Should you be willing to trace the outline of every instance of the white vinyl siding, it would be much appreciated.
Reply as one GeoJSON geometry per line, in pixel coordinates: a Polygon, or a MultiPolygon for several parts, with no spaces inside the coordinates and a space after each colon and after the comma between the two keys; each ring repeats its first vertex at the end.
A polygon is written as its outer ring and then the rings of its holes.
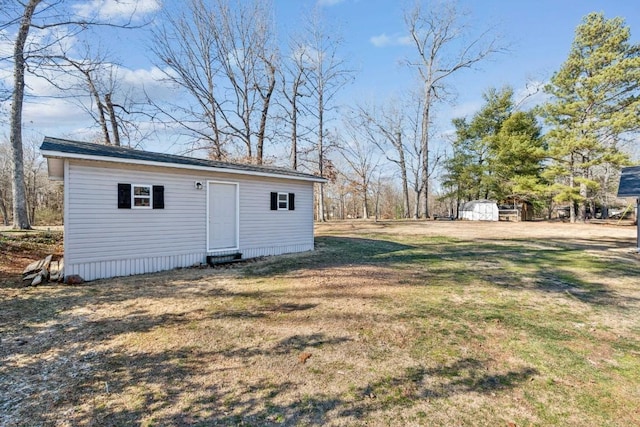
{"type": "Polygon", "coordinates": [[[240,218],[240,240],[241,252],[250,249],[266,247],[269,242],[271,246],[280,243],[284,246],[310,244],[309,250],[313,249],[313,183],[279,180],[261,180],[244,186],[241,183],[240,218]],[[270,210],[270,192],[295,193],[295,210],[270,210]]]}
{"type": "Polygon", "coordinates": [[[80,274],[85,280],[158,271],[204,263],[207,255],[206,215],[207,191],[196,189],[194,183],[212,180],[239,184],[239,251],[246,258],[309,250],[313,250],[313,182],[191,171],[160,167],[119,165],[99,162],[68,160],[65,194],[67,202],[65,220],[65,274],[80,274]],[[164,186],[164,209],[118,209],[118,183],[126,183],[164,186]],[[270,192],[295,193],[295,211],[270,211],[270,192]]]}

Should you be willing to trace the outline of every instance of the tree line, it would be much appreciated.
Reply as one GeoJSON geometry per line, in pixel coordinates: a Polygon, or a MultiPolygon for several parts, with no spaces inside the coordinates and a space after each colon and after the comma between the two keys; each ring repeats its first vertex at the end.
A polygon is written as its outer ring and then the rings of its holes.
{"type": "Polygon", "coordinates": [[[468,71],[482,60],[507,50],[492,30],[468,27],[469,17],[452,2],[417,4],[403,13],[412,51],[403,64],[416,72],[417,88],[376,103],[339,104],[340,91],[358,76],[349,63],[340,34],[325,21],[317,10],[310,12],[285,42],[277,37],[272,4],[265,0],[193,0],[165,6],[151,30],[151,54],[162,75],[159,79],[177,94],[171,99],[156,99],[151,92],[137,96],[127,91],[118,74],[119,66],[89,36],[93,28],[108,27],[115,31],[140,31],[149,22],[137,20],[134,13],[115,22],[98,14],[75,16],[68,2],[33,0],[2,9],[5,23],[0,24],[0,34],[14,46],[11,57],[3,58],[14,67],[14,83],[3,92],[11,99],[8,172],[0,182],[1,208],[11,206],[14,228],[28,228],[31,223],[28,211],[21,115],[25,96],[25,73],[35,74],[61,90],[84,94],[75,98],[96,122],[96,143],[133,146],[154,136],[152,129],[163,129],[189,145],[183,150],[204,153],[211,159],[259,164],[276,163],[329,178],[330,183],[318,189],[316,219],[358,217],[426,218],[435,214],[450,214],[464,201],[484,197],[504,202],[530,202],[542,210],[556,203],[568,203],[572,221],[586,218],[596,205],[608,207],[619,168],[630,161],[629,148],[635,141],[639,122],[640,47],[630,42],[630,31],[621,18],[607,19],[600,13],[588,14],[578,26],[569,57],[543,89],[546,101],[530,110],[523,110],[510,87],[487,88],[482,109],[471,117],[453,119],[454,135],[444,145],[434,130],[435,106],[449,99],[451,76],[468,71]],[[72,44],[65,42],[71,37],[82,42],[72,44]]]}

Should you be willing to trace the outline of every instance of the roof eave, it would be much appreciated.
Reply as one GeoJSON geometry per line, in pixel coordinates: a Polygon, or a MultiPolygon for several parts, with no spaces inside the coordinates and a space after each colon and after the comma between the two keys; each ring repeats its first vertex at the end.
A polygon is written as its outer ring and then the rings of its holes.
{"type": "Polygon", "coordinates": [[[308,176],[300,176],[254,171],[243,170],[228,168],[220,168],[216,167],[160,162],[145,160],[132,159],[71,153],[49,150],[41,150],[41,154],[45,157],[97,161],[150,166],[203,171],[241,175],[256,176],[281,179],[285,179],[321,183],[328,183],[327,179],[310,175],[308,176]]]}

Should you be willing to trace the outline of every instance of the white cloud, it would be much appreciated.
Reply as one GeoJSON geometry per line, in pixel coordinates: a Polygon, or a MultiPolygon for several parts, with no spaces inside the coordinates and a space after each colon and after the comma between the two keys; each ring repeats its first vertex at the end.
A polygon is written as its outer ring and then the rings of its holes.
{"type": "Polygon", "coordinates": [[[390,36],[385,33],[376,36],[372,36],[369,41],[376,47],[401,46],[411,45],[411,40],[410,36],[395,34],[390,36]]]}
{"type": "Polygon", "coordinates": [[[139,19],[143,16],[159,11],[162,6],[160,0],[93,0],[72,6],[76,13],[83,17],[91,17],[96,16],[102,19],[124,19],[135,18],[139,19]]]}
{"type": "Polygon", "coordinates": [[[138,102],[144,102],[147,96],[153,97],[154,101],[175,99],[176,93],[173,85],[164,81],[168,72],[170,75],[172,70],[162,70],[156,67],[152,67],[149,69],[137,69],[133,70],[126,68],[118,68],[117,72],[118,80],[121,84],[121,90],[130,94],[133,99],[138,102]]]}
{"type": "Polygon", "coordinates": [[[79,106],[72,103],[65,99],[58,99],[52,98],[44,100],[31,100],[25,103],[23,109],[23,119],[25,127],[46,130],[66,126],[70,126],[79,123],[87,123],[92,120],[84,110],[79,106]]]}

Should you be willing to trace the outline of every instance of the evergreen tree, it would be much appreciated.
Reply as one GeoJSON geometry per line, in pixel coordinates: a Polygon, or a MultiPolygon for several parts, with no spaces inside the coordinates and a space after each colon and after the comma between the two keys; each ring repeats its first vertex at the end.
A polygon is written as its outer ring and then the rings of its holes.
{"type": "Polygon", "coordinates": [[[503,201],[532,201],[539,198],[544,188],[541,177],[542,163],[546,154],[538,125],[534,113],[515,111],[512,88],[506,87],[500,90],[492,88],[484,93],[485,105],[469,121],[459,118],[453,121],[456,131],[456,136],[453,142],[453,154],[446,163],[446,171],[443,184],[449,191],[448,195],[462,201],[482,198],[503,201]]]}
{"type": "Polygon", "coordinates": [[[571,221],[586,219],[586,207],[594,201],[600,191],[604,191],[596,176],[601,169],[619,169],[629,158],[621,149],[621,144],[640,128],[640,45],[629,43],[630,31],[621,18],[606,19],[602,13],[591,13],[585,17],[577,28],[569,56],[558,72],[554,74],[545,90],[553,99],[542,108],[542,114],[550,130],[547,135],[552,162],[545,175],[554,182],[555,200],[570,203],[571,221]],[[574,205],[579,205],[578,213],[574,210],[574,205]]]}
{"type": "Polygon", "coordinates": [[[502,124],[491,150],[496,185],[494,190],[496,200],[503,200],[510,199],[516,202],[522,200],[533,202],[540,199],[546,190],[547,185],[541,176],[543,169],[543,162],[546,156],[546,147],[541,136],[541,130],[535,115],[531,112],[516,111],[511,114],[502,124]]]}

